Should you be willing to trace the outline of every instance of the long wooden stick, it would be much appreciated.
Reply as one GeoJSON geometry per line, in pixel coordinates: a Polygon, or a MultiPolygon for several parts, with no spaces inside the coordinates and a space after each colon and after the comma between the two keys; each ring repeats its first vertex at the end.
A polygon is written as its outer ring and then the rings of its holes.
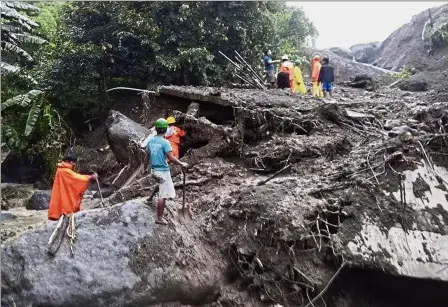
{"type": "Polygon", "coordinates": [[[259,81],[263,82],[262,78],[257,74],[246,60],[235,50],[235,52],[241,59],[246,65],[254,75],[259,81]]]}
{"type": "Polygon", "coordinates": [[[266,184],[266,183],[274,178],[286,170],[291,168],[292,164],[288,164],[283,168],[272,175],[266,179],[257,183],[258,187],[259,186],[266,184]]]}

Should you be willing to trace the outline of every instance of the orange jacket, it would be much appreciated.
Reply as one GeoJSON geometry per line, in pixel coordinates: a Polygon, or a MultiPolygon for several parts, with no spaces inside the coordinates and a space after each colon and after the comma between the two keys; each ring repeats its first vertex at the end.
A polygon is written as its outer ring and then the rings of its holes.
{"type": "Polygon", "coordinates": [[[82,175],[77,173],[72,170],[72,165],[66,162],[62,162],[57,165],[55,177],[51,194],[48,212],[48,219],[53,220],[58,220],[62,214],[66,215],[80,211],[81,200],[86,189],[87,189],[90,179],[90,175],[82,175]]]}
{"type": "Polygon", "coordinates": [[[180,141],[181,137],[186,136],[186,132],[180,128],[177,127],[173,125],[167,129],[166,135],[165,133],[165,138],[169,141],[172,148],[173,155],[177,158],[179,158],[179,148],[181,140],[180,141]]]}
{"type": "Polygon", "coordinates": [[[312,82],[318,82],[320,70],[322,65],[321,65],[320,61],[320,57],[319,56],[315,56],[313,59],[312,68],[312,82]]]}

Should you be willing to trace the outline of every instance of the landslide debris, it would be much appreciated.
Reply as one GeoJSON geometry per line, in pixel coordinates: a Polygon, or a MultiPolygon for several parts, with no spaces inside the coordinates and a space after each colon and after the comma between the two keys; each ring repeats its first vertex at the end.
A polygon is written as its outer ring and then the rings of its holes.
{"type": "MultiPolygon", "coordinates": [[[[48,299],[55,305],[73,303],[100,306],[125,306],[124,299],[131,304],[171,304],[175,306],[204,303],[214,306],[312,306],[324,306],[323,300],[330,306],[362,306],[363,300],[353,291],[341,292],[341,284],[348,283],[357,268],[378,274],[386,280],[393,276],[401,280],[410,276],[420,281],[437,280],[446,285],[448,278],[445,261],[448,251],[440,247],[447,243],[448,225],[445,220],[448,215],[448,147],[447,143],[448,113],[444,103],[430,103],[430,93],[406,93],[396,89],[380,88],[374,92],[338,86],[332,99],[321,100],[277,90],[237,90],[172,86],[161,88],[159,94],[147,107],[159,110],[162,104],[190,134],[183,146],[183,159],[192,166],[187,175],[186,200],[194,214],[194,221],[184,224],[177,220],[175,210],[182,202],[180,169],[172,167],[173,180],[177,190],[177,198],[168,204],[167,215],[170,222],[166,228],[154,226],[155,203],[153,199],[149,208],[136,198],[152,195],[156,185],[150,177],[137,172],[134,178],[105,200],[107,205],[114,205],[110,213],[103,208],[77,213],[78,235],[74,259],[69,259],[68,246],[63,246],[54,261],[46,260],[43,246],[53,228],[51,224],[25,234],[2,247],[2,281],[3,303],[13,298],[17,304],[48,299]],[[57,295],[42,294],[39,276],[55,273],[64,280],[57,295]],[[175,290],[178,295],[169,297],[160,285],[175,290]],[[266,182],[273,173],[288,166],[284,172],[266,182]],[[24,248],[30,240],[34,242],[31,251],[24,248]],[[66,291],[75,284],[75,295],[66,291]]],[[[365,289],[371,305],[403,306],[394,298],[372,298],[365,289]]],[[[419,300],[424,305],[431,305],[431,287],[425,287],[426,294],[419,300]]],[[[132,146],[119,152],[124,155],[135,153],[132,146]]],[[[114,114],[123,122],[131,121],[127,116],[114,114]]],[[[147,129],[151,128],[143,119],[138,123],[147,129]]],[[[109,138],[111,148],[119,142],[109,138]]]]}

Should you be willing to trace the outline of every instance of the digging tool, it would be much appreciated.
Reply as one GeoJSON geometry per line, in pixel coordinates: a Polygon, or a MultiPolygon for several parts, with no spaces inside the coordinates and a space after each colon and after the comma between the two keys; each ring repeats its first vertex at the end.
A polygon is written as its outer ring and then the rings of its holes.
{"type": "MultiPolygon", "coordinates": [[[[102,208],[106,208],[109,212],[110,211],[110,207],[105,205],[105,204],[102,193],[99,182],[98,177],[98,175],[96,179],[95,180],[97,185],[99,196],[100,194],[101,204],[102,208]]],[[[92,172],[96,174],[96,172],[95,172],[91,169],[92,172]]]]}
{"type": "Polygon", "coordinates": [[[183,177],[183,193],[182,208],[180,209],[178,209],[178,214],[179,220],[184,219],[182,220],[188,221],[192,220],[192,215],[188,205],[186,208],[185,205],[185,196],[186,178],[186,173],[184,169],[182,169],[183,177]],[[182,215],[182,219],[181,217],[182,215]]]}

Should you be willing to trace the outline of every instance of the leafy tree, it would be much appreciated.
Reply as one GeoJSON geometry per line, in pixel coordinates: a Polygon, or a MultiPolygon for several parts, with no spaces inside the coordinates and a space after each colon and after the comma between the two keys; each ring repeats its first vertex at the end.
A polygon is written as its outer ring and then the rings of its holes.
{"type": "Polygon", "coordinates": [[[283,53],[289,55],[291,59],[303,59],[305,54],[303,47],[316,38],[318,34],[317,30],[311,21],[307,17],[301,8],[284,6],[282,10],[274,16],[275,24],[275,33],[273,37],[273,49],[280,57],[283,53]]]}
{"type": "Polygon", "coordinates": [[[112,104],[105,90],[115,86],[124,86],[145,87],[149,84],[203,85],[220,85],[232,78],[231,71],[227,69],[228,63],[219,53],[233,54],[233,50],[237,50],[252,64],[258,63],[263,51],[268,45],[274,32],[274,24],[273,15],[282,7],[275,3],[265,2],[102,2],[76,2],[65,5],[61,13],[61,17],[59,54],[52,67],[47,85],[55,100],[54,105],[68,114],[70,118],[87,120],[106,114],[112,104]]]}
{"type": "Polygon", "coordinates": [[[61,127],[60,121],[56,124],[57,115],[48,102],[46,93],[36,80],[34,68],[41,58],[40,47],[47,45],[45,39],[31,33],[36,32],[38,25],[33,19],[39,12],[39,8],[31,4],[22,2],[1,2],[2,31],[2,60],[1,64],[2,76],[2,102],[1,106],[2,118],[2,149],[12,150],[19,154],[33,156],[38,154],[47,157],[60,150],[63,145],[61,127]]]}

